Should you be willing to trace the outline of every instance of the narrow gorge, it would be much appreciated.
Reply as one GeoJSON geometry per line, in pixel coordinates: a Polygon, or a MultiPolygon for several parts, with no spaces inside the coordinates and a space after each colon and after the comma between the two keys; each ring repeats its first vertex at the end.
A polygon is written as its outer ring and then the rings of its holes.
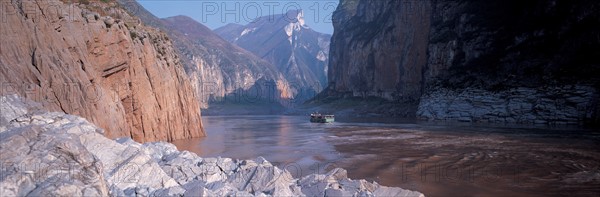
{"type": "Polygon", "coordinates": [[[422,197],[426,196],[600,196],[600,39],[600,3],[593,0],[474,1],[470,0],[256,0],[174,1],[166,0],[0,0],[0,195],[5,196],[121,196],[129,197],[181,196],[366,196],[422,197]]]}
{"type": "Polygon", "coordinates": [[[162,19],[155,16],[134,0],[117,0],[120,5],[140,18],[144,23],[157,28],[167,33],[172,40],[184,66],[187,74],[191,77],[194,88],[201,92],[201,105],[207,112],[218,111],[218,113],[237,114],[243,114],[249,111],[264,111],[268,113],[281,111],[298,92],[303,87],[298,87],[291,84],[286,76],[273,64],[239,46],[229,42],[204,25],[187,16],[180,15],[168,17],[162,19]],[[215,110],[216,107],[233,105],[243,109],[224,107],[229,110],[215,110]]]}

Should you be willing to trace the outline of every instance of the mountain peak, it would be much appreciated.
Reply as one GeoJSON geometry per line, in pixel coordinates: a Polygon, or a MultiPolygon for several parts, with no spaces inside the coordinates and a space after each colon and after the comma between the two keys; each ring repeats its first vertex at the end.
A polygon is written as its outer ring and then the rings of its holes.
{"type": "Polygon", "coordinates": [[[309,27],[305,25],[304,14],[302,10],[301,9],[299,10],[291,10],[286,13],[283,18],[288,22],[289,22],[284,28],[284,30],[289,38],[289,39],[291,43],[291,35],[292,37],[294,31],[299,31],[303,29],[308,29],[309,27]]]}
{"type": "Polygon", "coordinates": [[[215,32],[227,40],[243,48],[268,61],[278,69],[284,76],[288,82],[295,84],[293,88],[300,91],[295,93],[303,93],[294,96],[298,101],[309,98],[322,90],[327,83],[326,71],[328,68],[329,44],[330,36],[315,31],[306,26],[304,22],[304,14],[302,10],[291,10],[283,14],[265,16],[258,19],[253,22],[243,26],[233,25],[225,26],[215,30],[215,32]]]}
{"type": "Polygon", "coordinates": [[[163,21],[167,21],[183,23],[199,23],[196,20],[188,16],[184,15],[178,15],[174,16],[168,17],[162,19],[163,21]]]}
{"type": "Polygon", "coordinates": [[[178,15],[174,16],[164,18],[166,19],[170,19],[169,18],[173,19],[186,20],[194,20],[190,17],[185,15],[178,15]]]}

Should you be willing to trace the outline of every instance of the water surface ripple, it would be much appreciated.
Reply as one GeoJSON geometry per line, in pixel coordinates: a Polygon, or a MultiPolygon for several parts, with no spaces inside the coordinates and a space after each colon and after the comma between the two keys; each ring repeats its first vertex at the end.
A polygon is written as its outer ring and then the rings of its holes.
{"type": "Polygon", "coordinates": [[[348,170],[350,178],[371,180],[387,186],[396,186],[421,192],[429,196],[600,196],[600,132],[592,129],[535,127],[514,127],[487,125],[456,125],[424,123],[343,123],[324,124],[309,123],[307,117],[293,116],[204,116],[203,121],[208,137],[200,139],[185,140],[173,142],[181,149],[192,151],[204,157],[213,157],[218,156],[242,159],[251,159],[262,156],[282,168],[286,169],[297,177],[313,173],[323,173],[334,167],[342,167],[348,170]]]}

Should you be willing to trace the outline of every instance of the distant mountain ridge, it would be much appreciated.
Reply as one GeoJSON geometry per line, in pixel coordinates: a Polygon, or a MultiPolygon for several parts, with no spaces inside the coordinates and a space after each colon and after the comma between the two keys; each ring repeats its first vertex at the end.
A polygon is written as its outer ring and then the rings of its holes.
{"type": "Polygon", "coordinates": [[[157,18],[135,1],[129,0],[119,0],[119,3],[140,18],[145,24],[149,24],[167,32],[181,55],[187,72],[196,88],[200,92],[203,103],[203,108],[207,108],[212,101],[221,101],[234,98],[233,102],[240,102],[247,101],[250,105],[254,102],[267,102],[271,104],[279,105],[293,94],[290,86],[284,76],[280,74],[274,66],[239,47],[224,40],[205,26],[186,16],[176,16],[163,19],[157,18]]]}
{"type": "MultiPolygon", "coordinates": [[[[225,96],[240,88],[247,90],[259,80],[287,83],[284,77],[280,75],[276,68],[269,63],[255,56],[247,51],[224,40],[205,26],[186,16],[175,16],[161,19],[166,28],[174,31],[173,36],[182,53],[186,55],[188,60],[191,60],[192,69],[200,75],[202,83],[207,87],[214,85],[223,86],[218,88],[219,92],[211,92],[217,94],[217,96],[225,96]]],[[[267,86],[263,84],[259,86],[267,86]]]]}
{"type": "Polygon", "coordinates": [[[304,23],[304,14],[302,10],[292,10],[284,14],[261,17],[246,25],[230,24],[213,30],[226,40],[239,46],[253,53],[257,56],[275,65],[291,84],[301,90],[296,96],[306,99],[313,97],[316,93],[320,92],[327,84],[327,73],[329,58],[329,46],[331,35],[317,32],[313,30],[304,23]]]}

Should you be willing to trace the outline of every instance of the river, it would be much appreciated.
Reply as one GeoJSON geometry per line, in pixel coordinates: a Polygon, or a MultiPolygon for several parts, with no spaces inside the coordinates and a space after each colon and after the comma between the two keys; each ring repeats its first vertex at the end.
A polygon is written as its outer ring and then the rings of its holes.
{"type": "Polygon", "coordinates": [[[350,178],[374,181],[387,186],[395,186],[418,191],[430,196],[600,196],[600,130],[568,127],[541,127],[465,124],[438,124],[429,122],[370,120],[366,123],[351,121],[326,124],[310,123],[307,117],[299,116],[203,116],[203,123],[208,137],[174,142],[180,150],[188,150],[204,157],[228,157],[240,159],[252,159],[261,156],[298,177],[313,173],[324,173],[336,166],[347,169],[350,178]]]}

